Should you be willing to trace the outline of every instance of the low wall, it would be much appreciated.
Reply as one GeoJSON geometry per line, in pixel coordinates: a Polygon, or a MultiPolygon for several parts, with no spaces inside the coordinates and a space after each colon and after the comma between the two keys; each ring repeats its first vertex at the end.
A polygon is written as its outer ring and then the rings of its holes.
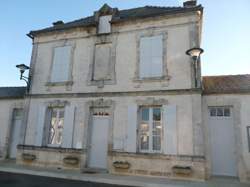
{"type": "Polygon", "coordinates": [[[206,169],[205,158],[201,156],[174,156],[158,154],[125,153],[117,152],[109,152],[109,172],[114,174],[131,175],[139,175],[148,176],[165,177],[175,179],[193,180],[204,181],[206,178],[206,169]]]}
{"type": "Polygon", "coordinates": [[[80,170],[82,163],[85,163],[86,158],[85,156],[85,152],[81,149],[72,149],[62,148],[42,147],[32,146],[22,145],[18,145],[17,152],[17,156],[16,160],[17,164],[28,166],[41,167],[53,168],[62,169],[75,169],[80,170]]]}

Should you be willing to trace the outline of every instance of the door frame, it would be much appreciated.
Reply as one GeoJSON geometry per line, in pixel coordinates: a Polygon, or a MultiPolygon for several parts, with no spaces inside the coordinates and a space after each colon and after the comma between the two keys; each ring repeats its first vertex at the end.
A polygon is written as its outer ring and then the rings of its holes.
{"type": "MultiPolygon", "coordinates": [[[[10,159],[11,144],[14,127],[15,113],[16,110],[23,110],[23,114],[22,118],[21,127],[22,129],[22,125],[24,116],[24,109],[22,105],[20,106],[12,106],[10,110],[9,111],[10,115],[9,116],[9,127],[7,131],[6,142],[5,144],[6,148],[4,155],[3,153],[3,158],[8,159],[10,159]]],[[[21,138],[21,132],[20,130],[19,138],[21,138]]]]}
{"type": "Polygon", "coordinates": [[[85,109],[84,129],[86,129],[84,132],[82,141],[83,140],[82,144],[85,149],[86,156],[85,161],[85,162],[81,164],[81,171],[84,171],[87,167],[88,169],[88,164],[90,153],[90,148],[92,131],[92,127],[93,119],[94,109],[105,109],[109,114],[109,122],[110,120],[109,126],[108,143],[108,147],[107,152],[108,150],[107,157],[107,170],[109,170],[109,166],[108,162],[110,154],[113,150],[113,126],[114,116],[115,102],[112,100],[105,100],[101,98],[102,99],[93,100],[86,102],[85,109]]]}
{"type": "Polygon", "coordinates": [[[236,172],[237,176],[235,177],[240,177],[240,172],[242,169],[242,164],[240,159],[242,154],[242,148],[241,127],[240,107],[240,103],[238,102],[226,102],[223,100],[219,100],[213,99],[213,102],[211,99],[212,102],[207,102],[210,104],[207,104],[203,110],[204,111],[205,121],[205,141],[205,153],[207,160],[208,178],[213,176],[212,171],[212,158],[211,154],[212,154],[210,137],[211,131],[210,133],[209,120],[210,116],[209,109],[212,107],[230,107],[233,120],[234,133],[235,141],[235,146],[234,144],[236,155],[236,172]]]}

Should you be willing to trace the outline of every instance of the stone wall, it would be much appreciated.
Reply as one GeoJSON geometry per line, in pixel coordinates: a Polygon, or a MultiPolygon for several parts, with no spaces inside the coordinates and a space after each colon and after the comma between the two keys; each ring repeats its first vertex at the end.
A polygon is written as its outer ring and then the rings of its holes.
{"type": "Polygon", "coordinates": [[[41,147],[31,146],[19,145],[18,147],[17,158],[16,160],[17,164],[28,166],[41,167],[45,168],[64,169],[73,169],[80,170],[81,166],[81,164],[85,163],[85,154],[84,150],[70,149],[57,148],[47,147],[41,147]]]}
{"type": "Polygon", "coordinates": [[[174,155],[148,154],[137,153],[135,154],[130,153],[114,152],[109,153],[109,169],[110,173],[114,174],[129,175],[141,175],[146,176],[165,177],[173,179],[198,180],[205,180],[206,176],[206,167],[205,158],[201,156],[187,156],[183,155],[174,156],[174,155]]]}

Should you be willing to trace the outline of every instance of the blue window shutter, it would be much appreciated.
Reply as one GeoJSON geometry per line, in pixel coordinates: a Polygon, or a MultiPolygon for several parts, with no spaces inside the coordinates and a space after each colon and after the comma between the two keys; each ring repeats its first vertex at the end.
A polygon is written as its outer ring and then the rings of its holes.
{"type": "Polygon", "coordinates": [[[63,134],[62,147],[67,148],[72,148],[73,139],[74,127],[74,122],[75,110],[75,106],[69,105],[71,106],[66,106],[65,109],[64,121],[63,134]]]}
{"type": "Polygon", "coordinates": [[[135,153],[136,152],[137,138],[137,106],[136,104],[132,104],[128,106],[128,121],[127,128],[126,145],[126,151],[129,152],[135,153]]]}
{"type": "Polygon", "coordinates": [[[167,154],[172,155],[176,155],[177,153],[177,132],[176,113],[176,105],[164,105],[163,108],[163,114],[164,132],[164,143],[163,141],[164,149],[164,153],[167,154]]]}
{"type": "Polygon", "coordinates": [[[42,146],[43,135],[44,129],[45,119],[46,115],[45,117],[46,111],[46,106],[41,105],[38,110],[38,116],[36,125],[35,138],[35,145],[38,146],[42,146]]]}

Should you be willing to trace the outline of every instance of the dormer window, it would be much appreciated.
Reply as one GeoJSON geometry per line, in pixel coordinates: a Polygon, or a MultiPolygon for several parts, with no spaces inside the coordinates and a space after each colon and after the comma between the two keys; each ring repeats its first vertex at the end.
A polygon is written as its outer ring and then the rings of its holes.
{"type": "Polygon", "coordinates": [[[101,34],[110,33],[111,31],[111,24],[110,22],[112,18],[112,15],[107,15],[103,16],[100,16],[99,18],[99,22],[98,33],[101,34]]]}

